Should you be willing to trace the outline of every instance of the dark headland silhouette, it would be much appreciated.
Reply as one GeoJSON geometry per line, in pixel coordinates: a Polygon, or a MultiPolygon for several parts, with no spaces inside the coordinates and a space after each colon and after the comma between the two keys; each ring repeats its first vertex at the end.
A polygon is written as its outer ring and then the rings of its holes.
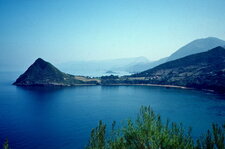
{"type": "Polygon", "coordinates": [[[54,66],[48,62],[47,62],[40,58],[38,58],[26,71],[26,72],[19,77],[13,84],[15,85],[22,86],[65,86],[84,85],[82,84],[91,85],[96,85],[98,84],[98,80],[85,77],[76,76],[64,73],[59,70],[54,66]]]}
{"type": "Polygon", "coordinates": [[[208,51],[209,50],[219,46],[223,47],[225,45],[225,41],[215,37],[209,37],[205,38],[202,38],[194,40],[178,49],[173,53],[169,56],[155,61],[143,64],[140,63],[133,66],[128,70],[133,70],[130,72],[137,72],[137,74],[139,70],[143,70],[142,71],[153,68],[161,64],[174,60],[193,54],[195,54],[208,51]]]}
{"type": "Polygon", "coordinates": [[[156,67],[137,74],[130,76],[136,78],[143,77],[146,82],[154,84],[176,85],[181,86],[200,89],[212,90],[220,92],[225,92],[225,49],[222,47],[217,47],[205,52],[191,55],[172,61],[162,64],[156,67]]]}
{"type": "Polygon", "coordinates": [[[208,51],[187,56],[176,60],[170,61],[143,72],[127,76],[118,77],[118,76],[106,76],[99,78],[92,78],[80,76],[76,76],[64,73],[59,70],[51,64],[39,58],[29,67],[27,71],[18,78],[14,84],[20,86],[65,86],[88,85],[157,85],[174,86],[178,86],[199,89],[217,91],[215,92],[225,93],[225,49],[219,46],[208,51]]]}

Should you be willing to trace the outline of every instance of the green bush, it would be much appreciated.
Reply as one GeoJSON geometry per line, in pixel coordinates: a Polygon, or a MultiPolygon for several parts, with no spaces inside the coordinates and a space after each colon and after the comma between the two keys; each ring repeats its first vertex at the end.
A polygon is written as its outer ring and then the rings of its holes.
{"type": "Polygon", "coordinates": [[[3,149],[11,149],[9,147],[8,140],[7,138],[3,145],[3,149]]]}
{"type": "Polygon", "coordinates": [[[191,128],[187,131],[183,128],[182,124],[171,123],[168,121],[165,123],[163,123],[160,116],[155,114],[150,107],[141,107],[140,112],[135,122],[128,120],[126,125],[121,128],[115,129],[115,122],[113,122],[112,127],[110,133],[106,135],[106,125],[100,121],[98,127],[97,127],[91,131],[91,135],[88,144],[86,148],[89,149],[224,149],[225,143],[224,137],[225,135],[225,126],[221,127],[215,124],[212,125],[212,133],[210,130],[204,135],[195,142],[191,136],[191,128]]]}

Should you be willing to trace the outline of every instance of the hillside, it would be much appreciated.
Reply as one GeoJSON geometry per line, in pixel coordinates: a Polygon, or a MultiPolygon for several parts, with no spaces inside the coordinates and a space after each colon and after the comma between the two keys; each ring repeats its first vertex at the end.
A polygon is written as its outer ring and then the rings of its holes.
{"type": "Polygon", "coordinates": [[[90,79],[88,78],[75,76],[64,73],[59,70],[51,64],[47,62],[40,58],[38,58],[25,72],[25,73],[20,76],[13,84],[15,85],[22,86],[53,86],[51,85],[58,86],[67,86],[87,84],[98,84],[98,80],[90,79]]]}
{"type": "Polygon", "coordinates": [[[162,64],[152,69],[133,75],[128,79],[131,80],[135,78],[136,82],[147,83],[151,84],[172,85],[182,86],[200,89],[214,90],[220,92],[225,92],[225,49],[222,47],[217,47],[213,49],[206,52],[195,54],[179,59],[162,64]]]}
{"type": "Polygon", "coordinates": [[[147,62],[139,63],[132,65],[128,67],[127,68],[126,70],[131,73],[136,73],[141,72],[154,67],[166,62],[167,62],[167,59],[168,57],[164,58],[163,58],[156,61],[147,62]]]}
{"type": "Polygon", "coordinates": [[[18,78],[14,84],[14,85],[25,86],[63,86],[86,85],[115,85],[126,84],[130,85],[139,84],[148,84],[165,85],[182,86],[192,88],[209,90],[213,90],[217,92],[225,92],[225,48],[221,47],[217,47],[205,52],[194,54],[189,56],[165,63],[151,69],[133,75],[120,77],[111,75],[112,76],[104,76],[99,79],[80,76],[76,76],[67,74],[62,72],[55,67],[51,64],[39,58],[29,67],[27,71],[18,78]]]}
{"type": "Polygon", "coordinates": [[[173,53],[169,56],[155,61],[153,61],[146,63],[142,63],[134,65],[133,66],[129,68],[129,72],[140,72],[148,69],[153,68],[157,66],[166,62],[178,59],[192,54],[198,54],[196,53],[206,52],[206,51],[219,46],[225,47],[225,41],[214,37],[207,37],[209,38],[205,38],[197,39],[189,43],[178,49],[173,53]]]}
{"type": "Polygon", "coordinates": [[[191,42],[180,48],[170,56],[168,57],[167,61],[169,61],[177,59],[193,54],[204,52],[213,48],[220,46],[225,46],[225,41],[222,40],[214,37],[209,37],[207,38],[197,39],[191,42]]]}

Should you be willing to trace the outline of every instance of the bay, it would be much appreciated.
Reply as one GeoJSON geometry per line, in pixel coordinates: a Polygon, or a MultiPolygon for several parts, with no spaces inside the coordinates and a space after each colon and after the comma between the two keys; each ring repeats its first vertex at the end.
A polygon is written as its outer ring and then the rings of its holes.
{"type": "Polygon", "coordinates": [[[170,121],[181,122],[187,129],[190,125],[193,129],[193,137],[198,137],[208,129],[209,129],[212,123],[216,123],[221,124],[225,122],[225,96],[211,93],[194,90],[189,90],[169,88],[144,86],[88,86],[57,88],[48,88],[34,87],[30,88],[18,87],[11,85],[20,73],[8,72],[0,72],[0,143],[2,144],[5,138],[8,138],[11,148],[16,149],[20,149],[24,148],[29,149],[41,149],[45,148],[52,149],[76,149],[83,148],[87,143],[91,129],[97,126],[99,120],[103,120],[109,126],[115,119],[119,125],[123,125],[128,118],[135,119],[141,106],[151,106],[155,112],[161,115],[165,120],[167,117],[170,121]]]}

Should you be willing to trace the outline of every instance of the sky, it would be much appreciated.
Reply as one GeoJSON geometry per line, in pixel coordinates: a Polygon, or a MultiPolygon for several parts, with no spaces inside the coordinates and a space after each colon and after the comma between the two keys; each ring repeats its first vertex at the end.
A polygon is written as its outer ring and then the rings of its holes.
{"type": "Polygon", "coordinates": [[[21,67],[26,67],[39,57],[54,63],[60,63],[69,61],[113,59],[116,58],[145,56],[150,60],[156,60],[170,55],[181,47],[195,39],[209,37],[216,37],[225,40],[225,0],[130,0],[0,0],[0,65],[2,70],[10,66],[21,67]]]}

